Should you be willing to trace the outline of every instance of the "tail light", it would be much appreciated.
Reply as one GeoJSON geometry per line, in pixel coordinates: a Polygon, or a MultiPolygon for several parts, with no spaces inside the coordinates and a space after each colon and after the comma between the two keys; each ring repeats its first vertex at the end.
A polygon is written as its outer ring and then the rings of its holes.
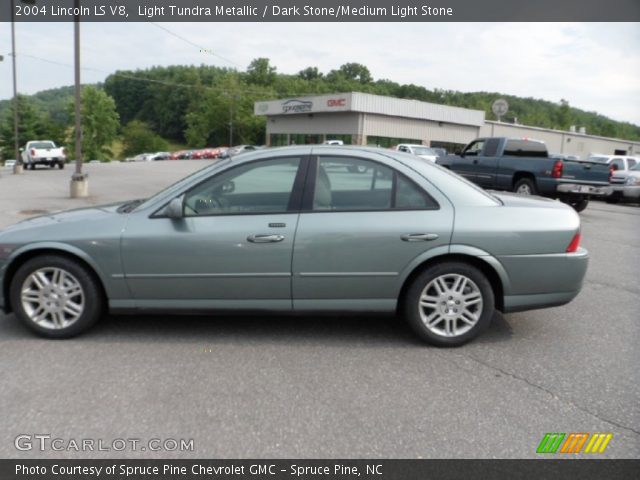
{"type": "Polygon", "coordinates": [[[562,160],[556,160],[556,161],[553,166],[552,170],[551,175],[554,178],[561,178],[563,173],[563,164],[562,160]]]}
{"type": "Polygon", "coordinates": [[[579,247],[581,239],[581,233],[577,232],[572,239],[566,250],[566,253],[573,253],[577,251],[579,247]]]}
{"type": "Polygon", "coordinates": [[[30,152],[30,154],[33,158],[35,155],[35,149],[31,149],[30,152]]]}

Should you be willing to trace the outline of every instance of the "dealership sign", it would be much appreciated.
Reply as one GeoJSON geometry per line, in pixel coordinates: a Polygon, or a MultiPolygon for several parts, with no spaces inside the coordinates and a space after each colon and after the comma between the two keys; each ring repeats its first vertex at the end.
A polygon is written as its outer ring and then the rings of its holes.
{"type": "Polygon", "coordinates": [[[351,94],[337,94],[298,98],[293,98],[269,101],[255,102],[254,111],[257,115],[305,114],[325,112],[347,111],[351,109],[351,94]]]}
{"type": "Polygon", "coordinates": [[[293,100],[288,100],[282,103],[282,109],[283,113],[307,113],[312,111],[313,103],[312,101],[306,101],[295,99],[291,99],[293,100]]]}

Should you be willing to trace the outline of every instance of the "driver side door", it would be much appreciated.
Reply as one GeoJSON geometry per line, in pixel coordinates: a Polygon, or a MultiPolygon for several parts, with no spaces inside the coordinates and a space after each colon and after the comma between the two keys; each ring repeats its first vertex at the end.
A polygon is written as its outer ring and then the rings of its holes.
{"type": "Polygon", "coordinates": [[[238,164],[191,187],[184,192],[184,218],[173,219],[161,214],[148,216],[148,212],[131,217],[122,238],[122,255],[126,279],[138,308],[236,309],[270,308],[287,310],[291,308],[291,264],[294,236],[297,226],[306,159],[299,157],[283,157],[238,164]]]}

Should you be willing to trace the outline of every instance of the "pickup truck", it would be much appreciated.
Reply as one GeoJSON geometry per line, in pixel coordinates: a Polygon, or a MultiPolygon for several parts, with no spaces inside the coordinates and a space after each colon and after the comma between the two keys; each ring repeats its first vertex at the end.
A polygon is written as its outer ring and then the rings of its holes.
{"type": "Polygon", "coordinates": [[[476,139],[466,146],[459,156],[451,155],[439,158],[437,163],[459,174],[486,189],[505,190],[527,195],[538,195],[558,199],[569,204],[577,211],[583,211],[587,206],[590,198],[594,196],[605,197],[609,192],[609,179],[610,171],[607,165],[587,160],[571,160],[550,157],[545,144],[540,141],[515,138],[491,137],[476,139]]]}
{"type": "Polygon", "coordinates": [[[27,169],[35,170],[36,165],[45,165],[52,168],[57,165],[59,169],[63,169],[66,161],[66,156],[62,148],[57,147],[53,141],[45,140],[39,140],[35,141],[28,141],[22,151],[22,161],[27,169]]]}

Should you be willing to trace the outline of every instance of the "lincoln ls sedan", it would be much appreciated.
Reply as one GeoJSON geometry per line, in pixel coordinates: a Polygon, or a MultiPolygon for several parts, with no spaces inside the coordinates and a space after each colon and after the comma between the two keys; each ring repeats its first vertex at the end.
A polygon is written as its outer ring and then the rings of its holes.
{"type": "Polygon", "coordinates": [[[454,173],[409,154],[382,149],[325,145],[261,150],[216,162],[149,198],[119,204],[73,210],[29,219],[0,231],[0,308],[14,315],[37,334],[53,338],[71,337],[88,329],[107,311],[124,315],[139,312],[206,313],[237,311],[299,313],[328,312],[389,312],[405,319],[422,339],[436,346],[459,346],[486,330],[496,310],[509,312],[565,305],[579,293],[588,265],[588,252],[580,247],[580,219],[573,209],[555,200],[511,194],[485,192],[454,173]]]}

